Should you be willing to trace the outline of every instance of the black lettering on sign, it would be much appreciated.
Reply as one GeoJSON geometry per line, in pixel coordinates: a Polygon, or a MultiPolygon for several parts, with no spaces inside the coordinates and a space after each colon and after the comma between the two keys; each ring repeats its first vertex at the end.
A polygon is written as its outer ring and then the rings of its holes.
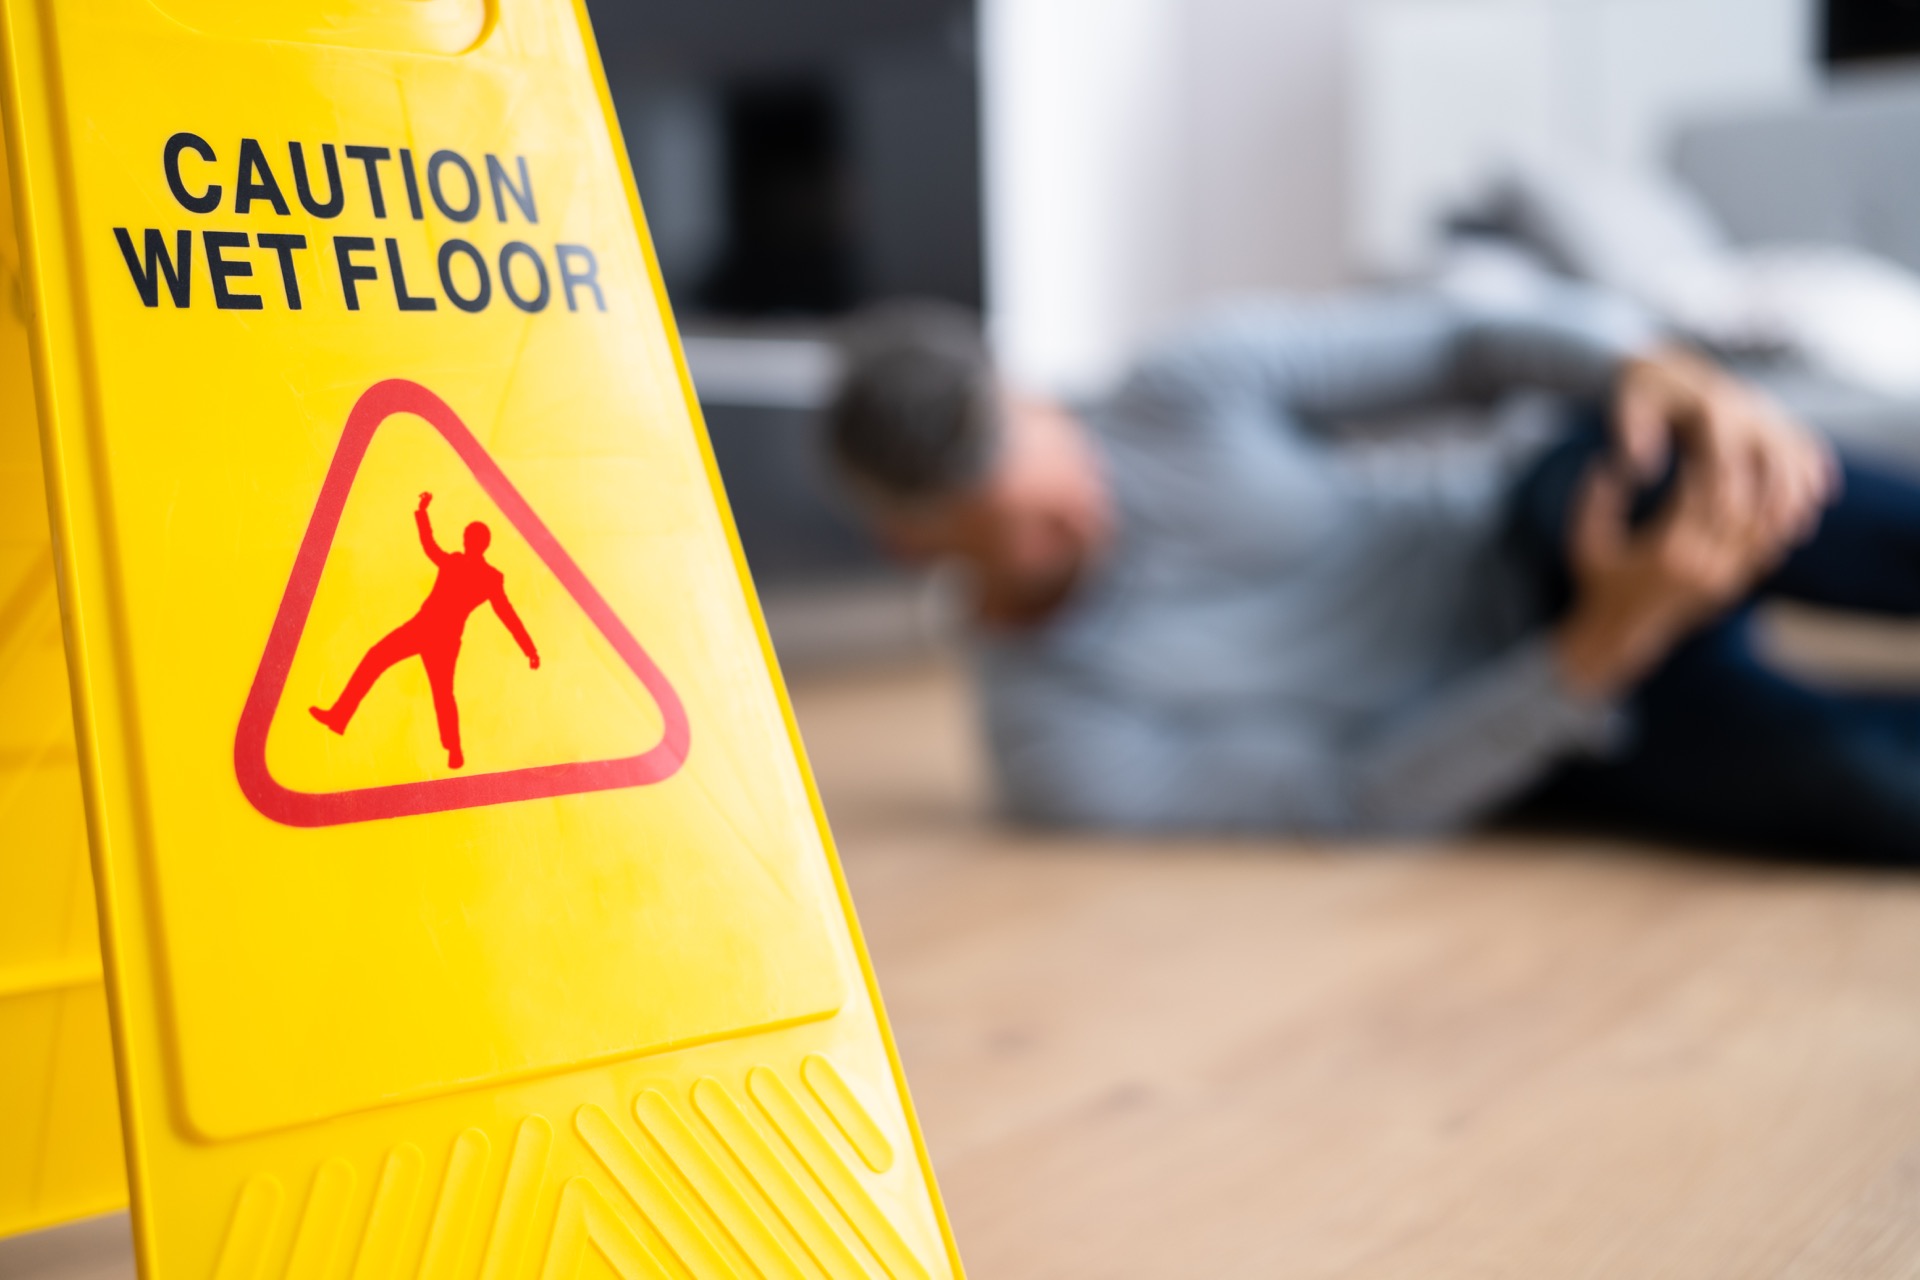
{"type": "Polygon", "coordinates": [[[321,153],[328,184],[329,198],[323,202],[314,200],[301,142],[289,142],[289,149],[297,196],[303,208],[310,214],[318,218],[329,219],[340,215],[344,205],[344,189],[340,175],[336,147],[330,143],[322,144],[321,153]]]}
{"type": "Polygon", "coordinates": [[[259,143],[255,139],[243,138],[240,144],[240,154],[234,205],[235,213],[249,214],[253,200],[265,198],[282,217],[288,215],[289,208],[268,165],[259,143]]]}
{"type": "Polygon", "coordinates": [[[384,198],[377,164],[390,158],[391,152],[389,148],[357,145],[350,145],[343,148],[350,159],[360,160],[364,166],[372,209],[375,217],[382,220],[386,217],[384,198]]]}
{"type": "Polygon", "coordinates": [[[364,266],[354,263],[351,254],[358,252],[371,252],[376,245],[372,237],[356,236],[335,236],[334,245],[342,292],[348,309],[355,311],[360,309],[358,282],[377,279],[377,268],[370,266],[364,266]]]}
{"type": "Polygon", "coordinates": [[[402,147],[398,152],[399,163],[404,181],[410,214],[414,221],[423,221],[424,215],[420,192],[411,150],[402,147]]]}
{"type": "Polygon", "coordinates": [[[507,219],[503,190],[506,195],[511,195],[523,218],[531,224],[538,221],[531,184],[524,155],[515,157],[520,181],[517,189],[496,155],[489,153],[484,156],[498,222],[506,223],[507,219]]]}
{"type": "MultiPolygon", "coordinates": [[[[348,311],[362,311],[362,285],[379,280],[382,252],[395,306],[401,312],[438,312],[442,296],[457,310],[471,314],[486,311],[498,291],[522,313],[543,313],[561,293],[569,313],[609,310],[596,253],[589,245],[552,243],[553,263],[532,243],[515,239],[498,246],[456,237],[422,239],[423,255],[413,261],[414,282],[425,278],[425,246],[433,246],[440,292],[413,293],[400,236],[338,235],[330,237],[342,299],[348,311]]],[[[374,220],[388,218],[382,164],[395,162],[411,220],[424,223],[428,203],[453,224],[474,223],[489,202],[499,223],[540,223],[528,157],[512,153],[480,152],[484,173],[460,151],[287,140],[285,157],[299,209],[312,219],[340,219],[348,210],[341,156],[363,167],[367,206],[374,220]]],[[[270,273],[248,250],[272,253],[287,310],[304,311],[306,291],[325,275],[303,282],[296,254],[310,249],[310,234],[114,227],[113,234],[142,305],[159,309],[163,293],[180,310],[192,304],[194,240],[205,254],[212,302],[216,310],[262,311],[272,286],[260,277],[270,273]]],[[[229,189],[211,179],[223,161],[205,137],[183,129],[168,136],[163,146],[163,175],[174,201],[193,214],[217,213],[229,189]]],[[[267,152],[281,142],[240,136],[235,142],[231,212],[244,217],[264,216],[263,204],[285,219],[294,208],[267,152]]]]}
{"type": "Polygon", "coordinates": [[[442,214],[453,221],[463,223],[472,220],[478,213],[481,201],[481,190],[473,170],[466,160],[456,152],[444,149],[435,152],[429,160],[427,168],[427,179],[430,195],[442,214]],[[467,190],[466,202],[457,208],[449,204],[442,187],[441,174],[448,164],[456,167],[464,179],[467,190]]]}
{"type": "Polygon", "coordinates": [[[547,306],[550,296],[550,283],[547,270],[537,251],[524,242],[510,241],[502,249],[499,256],[499,272],[502,289],[513,304],[524,312],[534,313],[543,310],[547,306]],[[515,286],[510,266],[516,256],[530,260],[537,275],[539,290],[531,299],[523,298],[515,286]]]}
{"type": "Polygon", "coordinates": [[[430,296],[414,296],[408,292],[397,240],[389,236],[385,241],[386,252],[390,268],[390,274],[398,306],[401,311],[432,311],[437,309],[437,300],[430,296]]]}
{"type": "Polygon", "coordinates": [[[575,288],[581,286],[591,289],[597,310],[604,312],[606,308],[604,297],[597,279],[597,258],[587,246],[573,244],[557,244],[555,248],[557,263],[568,310],[576,311],[575,288]],[[574,264],[577,260],[585,265],[577,270],[574,264]]]}
{"type": "Polygon", "coordinates": [[[229,277],[250,277],[254,272],[250,261],[228,261],[223,256],[223,250],[231,248],[247,248],[250,236],[243,232],[224,232],[208,230],[202,235],[216,308],[226,310],[260,310],[264,306],[260,295],[231,292],[227,283],[229,277]]]}
{"type": "Polygon", "coordinates": [[[292,250],[307,248],[307,238],[302,234],[261,233],[255,239],[260,248],[274,251],[277,257],[287,304],[290,310],[302,310],[301,295],[292,257],[292,250]]]}
{"type": "Polygon", "coordinates": [[[143,305],[150,308],[158,307],[159,282],[163,277],[175,308],[185,308],[190,304],[192,236],[189,231],[181,230],[176,233],[176,251],[170,258],[161,232],[150,227],[144,231],[144,265],[125,227],[115,227],[113,231],[143,305]]]}
{"type": "Polygon", "coordinates": [[[181,151],[191,150],[204,161],[215,162],[217,157],[212,147],[202,138],[190,132],[177,132],[169,138],[163,150],[163,165],[168,186],[176,201],[191,212],[206,213],[214,211],[219,205],[222,189],[218,184],[209,184],[201,194],[196,196],[188,192],[180,171],[181,151]]]}
{"type": "Polygon", "coordinates": [[[470,242],[455,238],[443,243],[438,254],[438,272],[443,291],[455,307],[470,313],[482,311],[488,305],[491,295],[491,283],[486,259],[470,242]],[[463,295],[453,281],[452,260],[457,253],[470,261],[477,276],[478,287],[471,296],[463,295]]]}

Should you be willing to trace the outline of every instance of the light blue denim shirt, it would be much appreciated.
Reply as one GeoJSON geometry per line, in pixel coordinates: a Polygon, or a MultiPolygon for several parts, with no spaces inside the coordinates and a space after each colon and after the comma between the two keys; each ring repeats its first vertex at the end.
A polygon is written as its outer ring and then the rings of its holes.
{"type": "Polygon", "coordinates": [[[1615,720],[1612,708],[1573,700],[1560,684],[1543,629],[1500,545],[1508,491],[1545,433],[1494,429],[1502,407],[1530,389],[1538,420],[1558,419],[1538,393],[1580,398],[1606,394],[1623,359],[1652,337],[1637,318],[1580,289],[1556,287],[1496,306],[1427,293],[1244,304],[1205,319],[1148,354],[1111,400],[1089,412],[1120,516],[1117,542],[1060,615],[1036,632],[980,636],[975,650],[991,750],[1005,808],[1028,820],[1140,829],[1258,829],[1312,832],[1425,831],[1458,826],[1517,794],[1562,757],[1603,743],[1615,720]],[[1441,443],[1433,431],[1396,431],[1390,441],[1355,442],[1353,423],[1386,417],[1459,424],[1464,408],[1482,430],[1441,443]]]}

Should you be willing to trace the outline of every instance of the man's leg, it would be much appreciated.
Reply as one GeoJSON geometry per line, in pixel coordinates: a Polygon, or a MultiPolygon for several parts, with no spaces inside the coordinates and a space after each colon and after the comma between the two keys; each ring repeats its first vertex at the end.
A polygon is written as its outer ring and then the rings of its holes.
{"type": "Polygon", "coordinates": [[[1813,537],[1794,551],[1760,589],[1760,594],[1781,596],[1838,609],[1900,615],[1920,615],[1920,483],[1892,470],[1843,459],[1842,489],[1834,503],[1827,508],[1813,537]]]}
{"type": "Polygon", "coordinates": [[[309,707],[310,715],[337,733],[343,733],[366,695],[380,676],[398,662],[421,651],[410,624],[404,624],[373,645],[357,666],[340,696],[331,708],[309,707]]]}
{"type": "MultiPolygon", "coordinates": [[[[1843,458],[1841,491],[1823,514],[1813,537],[1790,553],[1779,569],[1757,587],[1755,597],[1777,596],[1838,609],[1906,616],[1920,615],[1920,479],[1858,460],[1843,458]]],[[[1546,611],[1555,615],[1567,604],[1571,588],[1564,561],[1569,518],[1589,466],[1609,450],[1602,407],[1582,407],[1567,438],[1539,461],[1515,491],[1509,536],[1517,554],[1527,563],[1544,590],[1546,611]]],[[[1633,507],[1636,521],[1648,519],[1659,509],[1673,483],[1673,472],[1643,493],[1633,507]]]]}
{"type": "Polygon", "coordinates": [[[1630,739],[1615,757],[1567,762],[1530,800],[1527,808],[1556,817],[1636,829],[1648,834],[1817,857],[1903,864],[1920,863],[1920,698],[1840,693],[1810,688],[1768,669],[1753,648],[1750,616],[1742,611],[1689,640],[1632,696],[1630,739]]]}
{"type": "Polygon", "coordinates": [[[454,677],[459,650],[457,644],[451,647],[435,647],[422,654],[429,681],[441,744],[449,756],[449,767],[457,769],[463,767],[464,761],[461,745],[458,709],[454,691],[454,677]]]}
{"type": "MultiPolygon", "coordinates": [[[[1741,609],[1684,643],[1629,700],[1634,726],[1631,742],[1613,758],[1572,762],[1558,771],[1524,806],[1527,810],[1605,823],[1622,823],[1670,836],[1844,858],[1920,862],[1920,697],[1848,695],[1810,688],[1767,668],[1753,650],[1750,609],[1741,609]]],[[[1848,609],[1920,614],[1920,485],[1872,468],[1850,466],[1844,491],[1809,542],[1793,554],[1760,591],[1848,609]]],[[[1515,494],[1513,546],[1541,583],[1545,615],[1556,616],[1570,601],[1571,586],[1564,558],[1568,518],[1587,467],[1607,446],[1598,414],[1542,460],[1515,494]]],[[[1663,495],[1657,487],[1636,510],[1649,517],[1663,495]]]]}

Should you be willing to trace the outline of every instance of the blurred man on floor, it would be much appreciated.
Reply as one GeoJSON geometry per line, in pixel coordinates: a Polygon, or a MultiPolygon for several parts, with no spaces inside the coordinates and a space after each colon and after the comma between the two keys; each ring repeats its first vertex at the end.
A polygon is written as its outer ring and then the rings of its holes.
{"type": "Polygon", "coordinates": [[[1823,441],[1703,359],[1658,345],[1650,331],[1594,294],[1556,286],[1491,305],[1433,292],[1246,304],[1202,320],[1147,353],[1111,398],[1077,410],[1028,395],[999,379],[969,318],[928,306],[893,307],[862,319],[849,340],[849,373],[831,414],[832,450],[883,539],[904,557],[962,562],[975,592],[978,679],[1000,795],[1012,816],[1044,822],[1150,830],[1252,829],[1326,833],[1423,832],[1456,828],[1516,804],[1678,836],[1894,861],[1920,854],[1920,699],[1824,693],[1768,670],[1751,646],[1753,603],[1774,594],[1850,609],[1920,615],[1920,486],[1836,459],[1823,441]]]}

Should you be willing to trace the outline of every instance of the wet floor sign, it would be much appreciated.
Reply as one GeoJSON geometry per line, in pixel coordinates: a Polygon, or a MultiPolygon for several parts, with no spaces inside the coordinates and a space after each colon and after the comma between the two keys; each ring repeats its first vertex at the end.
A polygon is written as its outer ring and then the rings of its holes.
{"type": "Polygon", "coordinates": [[[148,1280],[570,1280],[575,1276],[922,1277],[959,1271],[868,969],[715,483],[582,15],[564,0],[5,0],[6,137],[21,251],[11,340],[30,332],[44,457],[36,464],[27,405],[0,415],[0,674],[31,714],[0,717],[0,1096],[0,1232],[112,1205],[120,1172],[78,815],[84,793],[139,1259],[148,1280]],[[55,635],[63,624],[78,738],[67,737],[55,635]]]}
{"type": "Polygon", "coordinates": [[[0,198],[0,1236],[124,1205],[126,1187],[84,818],[35,416],[25,306],[10,199],[0,198]]]}

